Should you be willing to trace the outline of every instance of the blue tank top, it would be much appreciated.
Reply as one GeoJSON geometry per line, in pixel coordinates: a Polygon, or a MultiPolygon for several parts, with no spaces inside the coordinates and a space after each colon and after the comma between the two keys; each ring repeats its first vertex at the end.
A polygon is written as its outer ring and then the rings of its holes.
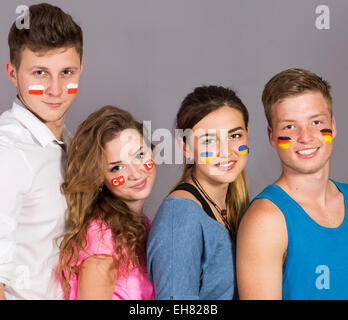
{"type": "Polygon", "coordinates": [[[344,196],[345,212],[344,220],[338,228],[327,228],[320,225],[313,220],[302,208],[298,203],[294,200],[280,187],[273,184],[267,187],[257,196],[252,201],[260,198],[264,198],[273,202],[282,212],[285,217],[288,235],[288,245],[287,254],[283,269],[282,298],[285,299],[306,300],[333,299],[348,299],[348,219],[347,214],[348,202],[348,184],[341,183],[331,180],[337,187],[344,196]]]}

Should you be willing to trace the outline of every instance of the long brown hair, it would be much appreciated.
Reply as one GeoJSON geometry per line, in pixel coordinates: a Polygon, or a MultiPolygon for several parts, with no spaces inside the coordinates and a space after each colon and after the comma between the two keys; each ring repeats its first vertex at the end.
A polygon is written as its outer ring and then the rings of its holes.
{"type": "Polygon", "coordinates": [[[66,196],[69,212],[70,232],[66,233],[60,245],[60,252],[59,263],[57,272],[62,281],[65,297],[67,297],[70,291],[69,281],[74,273],[74,266],[78,263],[79,253],[85,244],[87,230],[93,219],[104,221],[112,231],[114,238],[115,254],[118,259],[114,259],[118,277],[121,274],[127,274],[132,266],[140,267],[140,258],[145,253],[147,236],[146,228],[142,216],[130,210],[126,203],[110,192],[108,188],[103,187],[106,169],[104,149],[105,145],[124,129],[135,129],[143,136],[142,127],[127,111],[113,106],[105,106],[90,115],[79,127],[68,149],[68,153],[66,177],[61,189],[66,196]]]}
{"type": "MultiPolygon", "coordinates": [[[[224,106],[228,106],[241,112],[246,129],[248,126],[249,115],[247,109],[240,99],[233,90],[220,86],[202,86],[194,89],[194,91],[185,97],[177,114],[176,119],[176,127],[181,132],[188,129],[192,129],[198,122],[210,113],[224,106]]],[[[240,175],[229,185],[226,197],[228,212],[227,219],[233,233],[236,233],[242,216],[248,207],[249,202],[248,187],[245,170],[244,168],[240,175]]],[[[194,164],[186,163],[182,176],[177,185],[189,179],[193,172],[194,164]]],[[[186,142],[185,136],[182,136],[183,141],[186,142]]]]}

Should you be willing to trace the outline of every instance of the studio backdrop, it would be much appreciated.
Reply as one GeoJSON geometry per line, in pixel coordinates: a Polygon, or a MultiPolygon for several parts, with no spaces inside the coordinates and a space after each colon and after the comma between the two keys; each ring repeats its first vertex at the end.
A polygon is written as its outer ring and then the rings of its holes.
{"type": "MultiPolygon", "coordinates": [[[[343,0],[119,0],[46,0],[51,4],[56,5],[72,15],[84,31],[84,68],[77,98],[67,115],[66,126],[74,133],[79,123],[91,113],[105,105],[115,105],[130,111],[138,121],[146,121],[150,126],[153,144],[157,145],[168,138],[160,135],[166,132],[173,132],[176,113],[183,98],[197,86],[215,84],[235,89],[249,110],[250,153],[247,168],[251,198],[279,177],[280,164],[275,151],[268,143],[267,126],[261,101],[261,96],[264,85],[273,75],[287,68],[296,67],[308,69],[321,76],[332,84],[333,110],[337,124],[338,132],[331,161],[331,178],[348,183],[348,153],[347,149],[348,133],[347,81],[348,71],[348,1],[343,0]]],[[[151,196],[146,202],[146,212],[152,219],[162,200],[178,180],[183,166],[174,162],[179,157],[173,141],[171,145],[165,147],[172,150],[171,161],[164,157],[165,163],[157,165],[157,179],[151,196]]],[[[9,0],[0,0],[0,59],[3,66],[10,59],[7,38],[10,26],[17,18],[16,8],[21,5],[29,6],[41,1],[9,0]]],[[[10,108],[16,91],[8,79],[4,66],[0,78],[0,113],[10,108]]]]}

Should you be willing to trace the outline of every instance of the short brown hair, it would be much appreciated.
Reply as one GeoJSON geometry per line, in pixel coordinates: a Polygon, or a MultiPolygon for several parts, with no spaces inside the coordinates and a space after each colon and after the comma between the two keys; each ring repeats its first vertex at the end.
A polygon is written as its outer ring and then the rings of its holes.
{"type": "Polygon", "coordinates": [[[272,77],[265,86],[263,91],[262,98],[265,113],[269,126],[272,127],[271,114],[273,105],[281,99],[291,96],[295,96],[303,93],[307,91],[316,91],[322,93],[327,103],[330,114],[332,116],[332,99],[330,91],[331,87],[329,83],[317,75],[307,70],[298,68],[292,68],[281,72],[272,77]]]}
{"type": "Polygon", "coordinates": [[[82,60],[83,48],[83,37],[81,28],[75,23],[70,15],[64,12],[59,8],[46,3],[42,3],[40,4],[29,6],[29,17],[30,25],[29,29],[18,29],[15,21],[12,25],[8,37],[8,42],[10,50],[10,59],[12,64],[18,69],[21,61],[21,54],[25,48],[27,48],[35,52],[43,51],[66,47],[74,47],[80,56],[81,61],[82,60]]]}

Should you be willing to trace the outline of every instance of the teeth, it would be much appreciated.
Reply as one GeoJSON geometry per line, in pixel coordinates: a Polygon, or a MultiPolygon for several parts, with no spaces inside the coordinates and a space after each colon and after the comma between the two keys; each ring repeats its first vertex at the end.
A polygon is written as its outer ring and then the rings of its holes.
{"type": "Polygon", "coordinates": [[[316,148],[314,149],[310,149],[298,151],[296,152],[302,155],[308,155],[316,151],[318,149],[316,148]]]}
{"type": "Polygon", "coordinates": [[[234,162],[235,161],[224,164],[219,164],[219,167],[224,167],[222,168],[228,167],[234,163],[234,162]]]}

